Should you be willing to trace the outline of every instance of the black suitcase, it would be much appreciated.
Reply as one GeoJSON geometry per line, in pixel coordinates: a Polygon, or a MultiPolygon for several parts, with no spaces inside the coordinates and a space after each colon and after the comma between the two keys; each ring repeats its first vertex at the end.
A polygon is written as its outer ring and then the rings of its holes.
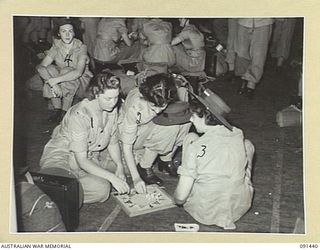
{"type": "Polygon", "coordinates": [[[208,76],[215,77],[217,76],[217,53],[218,53],[215,48],[206,48],[206,52],[205,67],[205,72],[208,76]]]}
{"type": "Polygon", "coordinates": [[[55,202],[59,208],[61,215],[67,231],[74,231],[78,227],[79,223],[79,183],[77,179],[73,178],[59,176],[32,172],[31,173],[35,184],[55,202]]]}

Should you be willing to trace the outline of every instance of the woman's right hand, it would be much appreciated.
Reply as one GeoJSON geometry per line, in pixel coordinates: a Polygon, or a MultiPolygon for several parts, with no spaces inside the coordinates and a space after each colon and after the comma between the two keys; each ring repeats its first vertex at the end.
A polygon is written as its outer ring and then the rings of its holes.
{"type": "Polygon", "coordinates": [[[137,193],[146,193],[146,187],[145,182],[140,178],[138,178],[132,182],[134,182],[134,187],[137,193]]]}
{"type": "Polygon", "coordinates": [[[113,176],[115,177],[111,179],[113,180],[110,180],[110,181],[112,185],[118,192],[120,194],[130,193],[130,188],[128,184],[124,181],[118,177],[117,176],[113,176]]]}
{"type": "Polygon", "coordinates": [[[52,88],[53,92],[54,90],[55,97],[62,97],[62,91],[61,87],[57,84],[58,85],[54,85],[52,88]]]}

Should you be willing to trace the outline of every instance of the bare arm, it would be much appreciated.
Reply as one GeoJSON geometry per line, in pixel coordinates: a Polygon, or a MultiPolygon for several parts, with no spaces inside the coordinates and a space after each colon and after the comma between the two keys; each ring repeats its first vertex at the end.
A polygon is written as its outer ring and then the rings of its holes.
{"type": "Polygon", "coordinates": [[[138,193],[145,193],[146,191],[145,183],[141,180],[139,173],[138,173],[135,161],[133,154],[133,146],[130,144],[123,143],[123,147],[124,157],[128,167],[131,174],[134,185],[138,193]]]}
{"type": "Polygon", "coordinates": [[[83,74],[86,64],[87,56],[85,55],[80,55],[80,57],[76,68],[66,73],[53,78],[48,79],[47,82],[50,86],[53,86],[62,82],[75,80],[79,78],[83,74]]]}
{"type": "Polygon", "coordinates": [[[87,152],[76,152],[78,153],[74,153],[77,161],[80,167],[80,168],[84,170],[90,174],[103,178],[110,182],[116,190],[120,193],[127,193],[131,190],[130,189],[127,183],[119,178],[114,174],[100,167],[95,163],[87,158],[87,152]]]}
{"type": "Polygon", "coordinates": [[[121,36],[126,45],[130,47],[132,44],[132,42],[128,36],[128,34],[127,33],[123,33],[121,36]]]}
{"type": "Polygon", "coordinates": [[[182,175],[181,177],[180,175],[179,181],[177,185],[176,189],[174,193],[174,199],[177,205],[183,205],[186,201],[189,196],[193,186],[194,180],[192,177],[182,175]]]}
{"type": "Polygon", "coordinates": [[[52,64],[53,60],[50,56],[46,56],[36,68],[37,71],[42,79],[47,80],[51,78],[52,78],[52,77],[47,70],[47,67],[52,64]]]}
{"type": "Polygon", "coordinates": [[[121,179],[124,180],[126,179],[124,172],[124,169],[122,161],[121,153],[119,143],[115,143],[108,146],[108,151],[112,159],[115,163],[117,165],[117,169],[115,174],[121,179]]]}
{"type": "Polygon", "coordinates": [[[182,42],[182,39],[178,37],[176,37],[172,39],[171,44],[172,46],[173,44],[173,46],[178,44],[182,42]]]}

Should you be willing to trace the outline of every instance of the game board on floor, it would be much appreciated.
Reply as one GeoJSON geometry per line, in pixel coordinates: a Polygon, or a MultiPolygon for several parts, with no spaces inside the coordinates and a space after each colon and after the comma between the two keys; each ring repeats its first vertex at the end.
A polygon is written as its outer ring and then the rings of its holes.
{"type": "Polygon", "coordinates": [[[126,194],[120,195],[116,193],[112,193],[113,196],[122,207],[123,209],[129,217],[133,217],[139,215],[145,214],[170,208],[176,206],[171,196],[169,195],[163,190],[156,185],[148,185],[147,188],[147,193],[142,194],[138,194],[134,189],[129,193],[131,194],[126,194]]]}

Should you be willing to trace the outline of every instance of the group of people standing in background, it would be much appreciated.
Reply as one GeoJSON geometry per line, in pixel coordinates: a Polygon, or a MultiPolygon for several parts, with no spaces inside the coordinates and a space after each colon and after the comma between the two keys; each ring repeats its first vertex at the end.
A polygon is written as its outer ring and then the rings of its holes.
{"type": "MultiPolygon", "coordinates": [[[[130,18],[92,17],[70,18],[29,17],[22,35],[23,43],[50,41],[51,47],[36,69],[43,82],[43,96],[51,102],[54,110],[49,119],[57,124],[50,140],[45,146],[40,162],[40,172],[77,178],[80,183],[82,201],[86,203],[103,202],[108,199],[112,186],[119,193],[130,193],[127,177],[131,176],[134,188],[140,193],[146,192],[146,185],[151,184],[163,185],[163,181],[154,173],[154,166],[159,158],[158,164],[172,175],[172,159],[178,147],[182,147],[182,164],[176,172],[180,176],[174,196],[177,204],[185,206],[186,211],[201,223],[210,225],[214,224],[226,229],[235,229],[235,222],[250,208],[253,196],[251,173],[254,145],[245,139],[241,130],[231,125],[225,118],[230,109],[222,99],[208,89],[194,94],[187,86],[185,76],[205,76],[206,51],[205,37],[208,21],[189,18],[130,18]],[[134,70],[124,71],[124,66],[134,64],[134,70]],[[197,133],[189,133],[192,123],[197,133]],[[77,32],[81,27],[83,31],[80,37],[77,32]],[[174,115],[173,123],[170,119],[171,111],[174,115]],[[48,32],[53,26],[53,33],[48,32]]],[[[254,90],[262,76],[274,24],[271,53],[277,60],[276,66],[281,67],[289,55],[290,43],[294,28],[294,18],[270,18],[229,18],[227,22],[228,32],[225,44],[221,41],[225,48],[228,70],[224,76],[242,79],[237,92],[253,99],[254,90]]]]}

